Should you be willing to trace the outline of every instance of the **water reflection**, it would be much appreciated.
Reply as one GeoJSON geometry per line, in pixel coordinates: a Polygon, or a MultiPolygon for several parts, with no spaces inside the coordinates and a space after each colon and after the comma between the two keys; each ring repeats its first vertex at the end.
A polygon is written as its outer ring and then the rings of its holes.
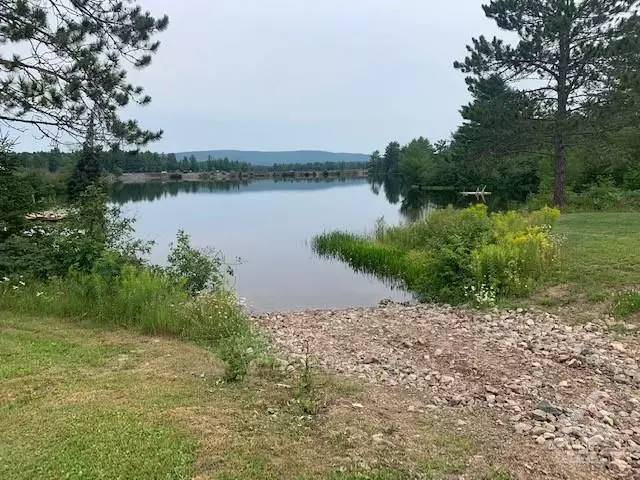
{"type": "Polygon", "coordinates": [[[519,196],[511,192],[493,192],[483,198],[462,195],[455,187],[440,187],[408,185],[400,174],[392,175],[370,176],[368,180],[370,184],[371,191],[376,195],[383,193],[387,201],[394,205],[399,204],[399,213],[408,221],[414,221],[422,216],[424,212],[434,208],[443,207],[450,205],[461,208],[477,203],[486,203],[490,211],[497,211],[515,207],[525,201],[526,196],[519,196]]]}

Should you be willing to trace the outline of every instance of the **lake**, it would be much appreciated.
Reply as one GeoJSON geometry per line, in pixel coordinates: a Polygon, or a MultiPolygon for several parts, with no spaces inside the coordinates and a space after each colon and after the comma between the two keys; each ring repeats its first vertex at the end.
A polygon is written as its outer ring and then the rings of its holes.
{"type": "Polygon", "coordinates": [[[171,243],[179,229],[187,231],[196,247],[211,247],[222,252],[230,263],[236,263],[236,258],[242,259],[234,268],[235,274],[231,282],[250,309],[258,311],[274,311],[376,305],[381,299],[408,300],[409,296],[403,292],[394,290],[375,278],[354,272],[342,262],[317,257],[308,245],[313,236],[322,232],[340,229],[355,232],[371,231],[377,219],[383,217],[387,224],[398,224],[402,219],[399,205],[390,203],[382,192],[377,196],[365,179],[343,180],[280,181],[268,180],[240,183],[202,183],[194,182],[123,184],[114,186],[111,200],[121,205],[124,213],[136,218],[136,232],[139,237],[156,242],[150,258],[153,263],[164,264],[171,243]]]}

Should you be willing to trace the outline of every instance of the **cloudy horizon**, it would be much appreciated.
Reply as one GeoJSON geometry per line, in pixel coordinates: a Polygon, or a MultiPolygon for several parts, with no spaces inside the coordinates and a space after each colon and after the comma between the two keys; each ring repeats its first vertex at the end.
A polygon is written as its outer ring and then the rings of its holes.
{"type": "MultiPolygon", "coordinates": [[[[463,74],[453,68],[453,61],[464,57],[472,36],[495,34],[497,28],[483,16],[480,0],[459,0],[455,2],[425,2],[417,0],[368,0],[364,9],[362,2],[347,1],[245,0],[190,0],[186,3],[167,0],[138,0],[141,6],[156,15],[169,14],[170,27],[158,37],[162,44],[150,67],[140,71],[130,71],[130,80],[143,86],[153,98],[151,105],[122,112],[125,118],[134,117],[147,129],[164,129],[163,139],[148,146],[149,150],[169,152],[219,149],[262,150],[321,150],[368,153],[394,140],[404,143],[420,135],[433,141],[449,137],[460,122],[459,108],[469,101],[463,74]]],[[[47,147],[42,142],[23,136],[17,149],[26,150],[47,147]]]]}

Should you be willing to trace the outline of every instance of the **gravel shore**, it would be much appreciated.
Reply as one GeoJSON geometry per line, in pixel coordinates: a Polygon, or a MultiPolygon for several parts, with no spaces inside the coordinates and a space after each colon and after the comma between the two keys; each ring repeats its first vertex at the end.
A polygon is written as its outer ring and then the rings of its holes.
{"type": "Polygon", "coordinates": [[[571,326],[561,319],[544,312],[509,311],[486,313],[428,305],[385,304],[375,308],[262,314],[256,318],[286,358],[293,362],[303,354],[307,344],[316,364],[330,371],[396,390],[403,389],[424,394],[425,406],[469,407],[489,410],[534,447],[554,450],[569,460],[589,463],[612,477],[640,478],[640,371],[638,367],[639,342],[635,335],[620,336],[610,331],[606,321],[571,326]]]}

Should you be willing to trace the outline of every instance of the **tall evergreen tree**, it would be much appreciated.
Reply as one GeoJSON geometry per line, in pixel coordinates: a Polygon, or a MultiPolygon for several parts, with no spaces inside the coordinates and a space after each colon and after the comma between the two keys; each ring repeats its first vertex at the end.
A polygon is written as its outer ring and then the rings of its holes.
{"type": "Polygon", "coordinates": [[[399,167],[401,150],[399,142],[393,141],[388,144],[385,150],[383,158],[383,166],[384,174],[388,175],[391,174],[397,174],[399,167]]]}
{"type": "Polygon", "coordinates": [[[77,200],[79,197],[89,186],[97,183],[100,177],[101,171],[101,167],[99,155],[99,151],[95,143],[95,131],[93,125],[93,121],[91,118],[85,141],[77,163],[68,183],[68,192],[70,199],[77,200]]]}
{"type": "Polygon", "coordinates": [[[21,233],[25,224],[25,215],[32,206],[32,190],[28,182],[16,174],[17,167],[17,163],[15,158],[12,154],[13,143],[5,136],[0,136],[0,245],[8,238],[12,235],[21,233]]]}
{"type": "Polygon", "coordinates": [[[151,100],[140,87],[129,83],[123,65],[127,63],[137,68],[147,67],[160,44],[152,38],[168,26],[168,17],[155,18],[131,1],[119,0],[0,0],[0,121],[13,126],[30,125],[44,135],[54,139],[69,138],[80,140],[86,138],[91,116],[94,122],[94,135],[97,142],[121,143],[141,145],[158,138],[162,133],[143,130],[135,120],[120,120],[116,110],[133,102],[146,105],[151,100]]]}
{"type": "Polygon", "coordinates": [[[598,101],[609,88],[613,69],[624,63],[626,59],[636,57],[640,43],[634,11],[640,4],[638,0],[491,0],[483,9],[487,17],[495,21],[501,29],[517,34],[520,40],[513,46],[496,37],[490,40],[482,36],[473,39],[473,45],[467,47],[469,54],[462,62],[455,62],[454,67],[469,75],[467,82],[471,88],[488,75],[498,74],[508,83],[517,85],[527,92],[541,95],[544,107],[552,119],[552,141],[554,149],[554,203],[562,206],[565,202],[565,187],[566,149],[572,133],[572,119],[581,115],[583,107],[598,101]],[[527,87],[521,82],[527,80],[527,87]]]}

